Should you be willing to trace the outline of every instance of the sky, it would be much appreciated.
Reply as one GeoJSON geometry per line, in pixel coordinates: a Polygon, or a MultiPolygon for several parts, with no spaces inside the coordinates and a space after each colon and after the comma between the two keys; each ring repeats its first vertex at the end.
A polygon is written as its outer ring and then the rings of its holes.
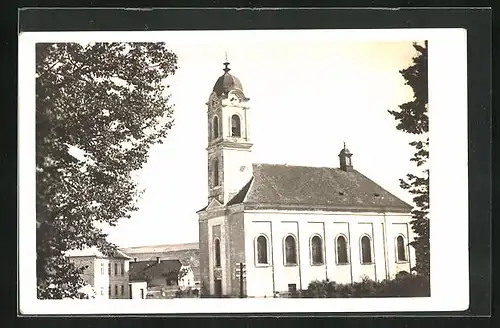
{"type": "Polygon", "coordinates": [[[399,179],[409,172],[417,172],[414,163],[409,161],[414,151],[408,144],[414,138],[396,129],[396,121],[386,110],[396,109],[399,104],[412,100],[413,92],[398,71],[410,65],[416,53],[410,40],[397,41],[355,40],[316,37],[314,32],[282,35],[270,33],[253,37],[252,32],[240,33],[220,32],[218,38],[204,37],[203,32],[189,35],[182,31],[170,33],[165,41],[168,48],[178,55],[178,71],[167,80],[171,94],[170,103],[175,105],[175,123],[163,144],[152,146],[147,162],[137,176],[139,187],[145,191],[130,219],[122,219],[116,227],[105,228],[110,241],[121,247],[192,242],[198,242],[198,217],[196,212],[207,204],[207,108],[206,104],[216,80],[221,76],[226,52],[232,74],[241,81],[245,95],[250,98],[249,121],[254,162],[312,166],[339,167],[338,154],[344,142],[353,154],[352,161],[354,168],[406,202],[411,203],[413,197],[399,187],[399,179]]]}

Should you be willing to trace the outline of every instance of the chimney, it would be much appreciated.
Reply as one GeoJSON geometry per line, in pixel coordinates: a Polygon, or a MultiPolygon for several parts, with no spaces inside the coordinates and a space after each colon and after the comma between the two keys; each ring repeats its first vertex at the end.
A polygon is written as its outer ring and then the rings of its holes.
{"type": "Polygon", "coordinates": [[[137,262],[137,258],[134,258],[134,262],[137,262]]]}
{"type": "Polygon", "coordinates": [[[156,257],[156,262],[158,263],[162,262],[160,260],[160,257],[156,257]]]}

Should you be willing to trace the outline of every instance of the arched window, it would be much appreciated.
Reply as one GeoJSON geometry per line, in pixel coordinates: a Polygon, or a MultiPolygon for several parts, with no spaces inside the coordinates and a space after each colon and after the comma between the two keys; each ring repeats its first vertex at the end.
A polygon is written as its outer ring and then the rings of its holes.
{"type": "Polygon", "coordinates": [[[285,263],[285,265],[296,265],[297,263],[297,255],[296,240],[294,236],[290,235],[289,235],[285,238],[284,243],[285,263]]]}
{"type": "Polygon", "coordinates": [[[323,263],[323,249],[322,240],[320,236],[316,235],[311,238],[311,252],[312,264],[315,265],[322,265],[323,263]]]}
{"type": "Polygon", "coordinates": [[[219,120],[217,116],[214,116],[213,121],[213,139],[217,139],[219,136],[219,120]]]}
{"type": "Polygon", "coordinates": [[[404,237],[400,235],[396,239],[396,245],[397,261],[399,262],[403,262],[407,261],[406,254],[405,246],[404,237]]]}
{"type": "Polygon", "coordinates": [[[219,186],[219,163],[218,159],[215,159],[213,163],[213,185],[215,186],[219,186]]]}
{"type": "Polygon", "coordinates": [[[234,114],[231,119],[231,130],[232,134],[230,135],[233,137],[241,137],[241,125],[240,118],[238,115],[234,114]]]}
{"type": "Polygon", "coordinates": [[[268,246],[267,239],[264,235],[260,235],[257,239],[256,241],[257,247],[257,263],[260,264],[268,264],[268,246]]]}
{"type": "Polygon", "coordinates": [[[341,235],[337,237],[336,241],[337,259],[337,263],[340,264],[346,264],[349,262],[348,259],[347,246],[347,242],[345,237],[341,235]]]}
{"type": "Polygon", "coordinates": [[[371,264],[372,262],[371,243],[371,241],[369,237],[365,235],[361,239],[361,263],[364,264],[371,264]]]}
{"type": "Polygon", "coordinates": [[[221,265],[221,255],[220,244],[220,240],[221,239],[217,238],[214,240],[214,244],[215,262],[215,267],[220,267],[221,265]]]}

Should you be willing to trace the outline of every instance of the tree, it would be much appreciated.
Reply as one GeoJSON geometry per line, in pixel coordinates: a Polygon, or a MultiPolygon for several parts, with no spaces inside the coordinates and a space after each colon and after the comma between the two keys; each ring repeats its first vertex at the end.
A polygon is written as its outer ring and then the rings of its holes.
{"type": "Polygon", "coordinates": [[[428,71],[427,67],[428,59],[428,45],[426,40],[424,46],[414,43],[413,46],[418,53],[413,59],[413,63],[407,68],[400,71],[406,82],[412,89],[414,94],[413,100],[399,105],[399,111],[389,110],[389,113],[393,115],[397,122],[397,129],[407,133],[415,135],[418,140],[413,141],[409,144],[416,149],[414,155],[410,160],[416,163],[417,167],[421,168],[421,173],[417,175],[411,173],[407,174],[406,179],[400,179],[400,186],[414,195],[413,200],[416,206],[412,213],[412,228],[416,235],[415,239],[409,244],[414,247],[416,255],[416,264],[413,269],[419,274],[430,275],[430,254],[429,231],[429,169],[425,165],[429,157],[428,146],[429,148],[428,127],[428,71]]]}
{"type": "Polygon", "coordinates": [[[93,43],[87,44],[71,43],[43,44],[36,45],[36,161],[37,281],[39,298],[79,297],[78,291],[82,286],[80,275],[83,269],[75,267],[64,254],[67,250],[96,246],[108,256],[117,248],[106,240],[106,236],[99,225],[116,225],[119,219],[130,217],[140,193],[131,175],[145,163],[149,149],[153,144],[162,142],[173,123],[173,107],[169,105],[165,79],[176,72],[177,56],[166,48],[164,43],[93,43]]]}

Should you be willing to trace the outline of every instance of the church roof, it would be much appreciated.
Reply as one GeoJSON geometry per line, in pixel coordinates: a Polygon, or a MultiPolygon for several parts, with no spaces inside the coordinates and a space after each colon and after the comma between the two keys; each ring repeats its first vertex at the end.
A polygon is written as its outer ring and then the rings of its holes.
{"type": "Polygon", "coordinates": [[[316,210],[322,209],[358,211],[384,211],[407,212],[411,211],[412,207],[389,192],[356,170],[348,172],[336,168],[295,166],[272,164],[253,164],[253,177],[226,205],[231,205],[243,203],[258,208],[280,209],[291,208],[316,210]]]}

